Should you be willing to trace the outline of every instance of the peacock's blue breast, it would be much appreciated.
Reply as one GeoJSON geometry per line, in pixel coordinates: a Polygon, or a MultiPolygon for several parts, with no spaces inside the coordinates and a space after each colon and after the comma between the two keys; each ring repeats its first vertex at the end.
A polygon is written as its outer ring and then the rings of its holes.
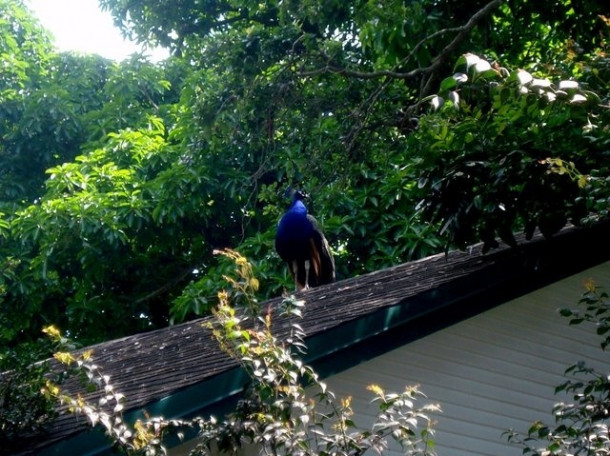
{"type": "Polygon", "coordinates": [[[286,240],[296,240],[307,239],[312,235],[313,227],[311,223],[307,218],[307,212],[289,210],[282,218],[278,226],[277,237],[286,240]]]}

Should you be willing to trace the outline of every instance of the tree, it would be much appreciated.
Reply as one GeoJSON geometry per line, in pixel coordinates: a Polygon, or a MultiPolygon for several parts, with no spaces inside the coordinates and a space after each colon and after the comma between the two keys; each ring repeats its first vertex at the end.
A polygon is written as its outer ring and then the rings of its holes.
{"type": "Polygon", "coordinates": [[[37,345],[23,345],[14,350],[0,352],[0,454],[4,455],[13,454],[23,447],[23,440],[38,432],[43,432],[44,426],[57,416],[56,401],[50,400],[41,394],[46,384],[46,376],[50,375],[50,368],[47,362],[40,362],[40,358],[49,358],[53,352],[52,347],[47,342],[44,347],[37,345]]]}
{"type": "Polygon", "coordinates": [[[137,265],[119,269],[121,242],[125,242],[124,229],[134,236],[138,185],[144,177],[135,170],[137,162],[149,158],[145,172],[158,173],[166,159],[157,153],[143,135],[125,133],[124,138],[140,138],[138,147],[151,146],[150,151],[140,151],[147,156],[129,158],[130,147],[122,148],[121,139],[115,139],[117,131],[128,128],[154,131],[149,135],[159,139],[160,119],[173,120],[172,106],[180,96],[179,86],[187,70],[186,66],[174,61],[155,66],[138,56],[119,64],[98,57],[54,53],[44,32],[19,1],[3,1],[2,41],[7,68],[14,69],[14,77],[5,79],[1,98],[0,205],[0,340],[10,346],[36,339],[43,324],[53,321],[67,328],[75,339],[81,335],[77,329],[81,324],[107,312],[110,318],[100,320],[99,330],[92,324],[84,331],[90,334],[83,342],[93,342],[108,334],[120,335],[150,326],[137,314],[146,314],[152,321],[160,319],[143,296],[162,286],[156,284],[140,286],[141,305],[125,308],[120,297],[105,309],[101,307],[117,296],[116,290],[124,290],[120,284],[137,265]],[[116,253],[113,264],[100,264],[98,255],[103,251],[109,260],[116,253]],[[107,156],[101,151],[105,146],[117,148],[116,154],[107,156]],[[152,163],[152,155],[159,157],[157,163],[152,163]],[[110,214],[121,207],[123,212],[110,214]]]}
{"type": "Polygon", "coordinates": [[[49,57],[48,73],[19,107],[39,133],[12,119],[3,138],[12,148],[5,168],[20,179],[4,179],[0,229],[3,336],[9,344],[37,338],[41,327],[53,321],[84,343],[154,328],[209,312],[220,279],[230,266],[212,254],[216,248],[235,247],[254,260],[262,297],[276,296],[292,285],[273,250],[274,229],[286,203],[282,196],[286,187],[302,187],[314,196],[310,208],[320,221],[336,254],[339,279],[483,240],[492,248],[498,235],[511,243],[514,231],[538,227],[550,236],[568,221],[577,222],[607,215],[607,60],[604,55],[607,26],[596,1],[531,3],[512,2],[392,1],[377,9],[375,2],[265,2],[181,2],[168,12],[164,1],[101,1],[127,33],[172,46],[176,56],[161,66],[151,65],[138,58],[120,65],[76,56],[49,57]],[[459,95],[459,108],[430,109],[430,102],[459,95]],[[548,98],[563,82],[579,85],[551,104],[548,98]],[[481,72],[464,60],[467,52],[492,66],[481,72]],[[538,88],[533,80],[550,82],[550,88],[538,88]],[[27,100],[46,100],[39,109],[27,100]],[[587,101],[570,103],[576,93],[587,101]],[[533,77],[525,84],[518,76],[533,77]],[[35,156],[36,166],[25,166],[35,156]]]}
{"type": "Polygon", "coordinates": [[[273,250],[274,227],[285,208],[284,187],[304,187],[314,196],[310,208],[320,221],[336,255],[339,279],[482,240],[492,249],[498,236],[512,244],[514,231],[539,229],[550,236],[567,222],[583,223],[608,216],[608,16],[601,0],[505,1],[387,1],[382,9],[374,2],[319,2],[183,1],[169,9],[164,1],[101,0],[127,34],[172,47],[175,57],[157,66],[137,57],[121,65],[99,58],[54,53],[47,36],[18,0],[0,0],[0,58],[5,70],[0,86],[0,339],[8,351],[37,339],[43,326],[54,322],[83,345],[157,327],[211,312],[220,279],[232,266],[212,253],[218,248],[235,247],[252,259],[260,282],[260,298],[277,295],[292,285],[273,250]]]}
{"type": "MultiPolygon", "coordinates": [[[[209,3],[205,9],[188,3],[159,27],[163,3],[104,1],[124,30],[173,46],[179,53],[199,59],[199,49],[214,49],[203,65],[224,72],[222,93],[215,85],[213,92],[222,96],[204,115],[205,130],[195,134],[207,142],[214,135],[214,146],[224,150],[225,144],[217,140],[231,136],[250,160],[235,162],[250,175],[269,179],[266,169],[275,171],[276,181],[307,182],[315,189],[328,188],[329,200],[337,204],[325,204],[325,214],[340,212],[339,241],[344,243],[348,268],[353,274],[367,257],[378,259],[380,265],[391,255],[401,258],[406,253],[373,244],[358,232],[383,230],[385,239],[398,238],[411,247],[423,244],[411,231],[420,232],[437,248],[439,244],[426,224],[416,223],[412,230],[396,233],[393,220],[358,225],[360,218],[348,213],[362,210],[364,220],[376,220],[383,216],[367,203],[372,193],[374,205],[389,212],[395,207],[391,199],[406,187],[403,180],[386,191],[375,188],[374,180],[393,174],[392,166],[429,163],[427,149],[438,146],[434,137],[411,133],[421,114],[425,97],[434,93],[460,53],[467,51],[527,69],[541,79],[546,72],[550,79],[584,77],[585,88],[607,93],[607,85],[585,75],[598,74],[606,65],[601,62],[607,42],[607,21],[599,13],[602,3],[555,1],[542,4],[515,2],[423,2],[385,4],[382,10],[367,2],[357,2],[351,9],[332,3],[325,7],[308,2],[268,3],[260,10],[255,4],[209,3]],[[332,87],[331,100],[326,101],[325,87],[332,87]],[[356,201],[342,197],[356,192],[356,201]],[[313,119],[320,128],[308,129],[313,119]],[[310,147],[313,138],[320,147],[310,147]],[[232,134],[240,124],[239,136],[232,134]],[[273,127],[273,139],[267,127],[273,127]],[[251,159],[256,167],[248,168],[251,159]]],[[[498,172],[508,171],[512,188],[529,186],[534,199],[517,216],[511,206],[505,216],[497,213],[507,202],[478,201],[474,204],[495,207],[482,212],[492,221],[474,221],[474,216],[454,223],[472,202],[456,199],[455,187],[434,188],[436,199],[426,200],[428,218],[447,235],[448,245],[462,247],[481,238],[492,247],[499,229],[506,240],[518,229],[539,227],[550,236],[570,220],[578,222],[583,211],[582,194],[568,179],[558,179],[553,167],[540,162],[553,157],[569,162],[582,151],[553,153],[554,144],[545,145],[541,129],[527,133],[538,138],[537,151],[507,160],[498,172]],[[565,214],[561,207],[567,204],[573,213],[565,214]]],[[[469,124],[468,137],[478,132],[477,122],[489,122],[496,131],[481,140],[486,148],[509,130],[515,133],[505,143],[517,139],[516,148],[531,146],[519,139],[530,128],[528,122],[545,123],[544,115],[552,118],[557,133],[567,121],[572,141],[601,150],[597,157],[575,162],[577,172],[585,176],[595,169],[594,179],[603,179],[608,170],[597,166],[603,162],[606,108],[583,109],[580,105],[558,114],[532,105],[534,111],[515,124],[510,116],[518,112],[522,97],[505,89],[502,99],[491,99],[496,80],[481,78],[474,84],[461,85],[455,93],[464,93],[463,102],[477,96],[487,117],[478,120],[479,110],[463,113],[469,124]],[[587,139],[589,131],[597,128],[596,137],[587,139]],[[495,103],[491,111],[483,107],[495,103]]],[[[456,120],[447,110],[434,118],[438,128],[454,129],[456,120]]],[[[406,181],[421,179],[429,170],[419,166],[403,174],[406,181]]],[[[474,197],[482,188],[475,180],[462,179],[462,187],[474,197]]],[[[512,152],[500,145],[492,163],[512,152]]],[[[453,149],[441,158],[446,161],[461,152],[453,149]]],[[[413,204],[413,187],[408,188],[407,202],[413,204]]],[[[602,217],[608,208],[597,208],[602,217]]],[[[397,207],[408,214],[408,207],[397,207]]]]}
{"type": "MultiPolygon", "coordinates": [[[[0,61],[4,70],[2,80],[0,84],[0,136],[2,140],[0,147],[0,157],[3,166],[0,172],[0,182],[2,190],[0,202],[14,198],[23,191],[21,182],[13,177],[14,172],[11,165],[14,159],[13,149],[7,144],[9,136],[13,134],[17,123],[22,116],[22,105],[24,101],[43,81],[48,71],[51,48],[48,36],[35,20],[27,12],[21,2],[3,0],[0,4],[0,35],[2,39],[0,43],[0,61]]],[[[6,210],[3,204],[0,211],[6,210]]]]}

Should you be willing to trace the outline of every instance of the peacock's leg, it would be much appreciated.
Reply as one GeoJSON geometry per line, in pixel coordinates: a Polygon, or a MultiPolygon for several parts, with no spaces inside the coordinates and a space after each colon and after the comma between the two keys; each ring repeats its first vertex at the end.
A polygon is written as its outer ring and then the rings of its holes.
{"type": "Polygon", "coordinates": [[[298,278],[298,264],[296,260],[293,260],[290,266],[292,270],[295,286],[295,291],[299,291],[298,278]]]}
{"type": "Polygon", "coordinates": [[[309,278],[310,264],[310,260],[305,260],[304,264],[305,270],[305,285],[303,289],[306,290],[310,289],[309,288],[309,278]]]}

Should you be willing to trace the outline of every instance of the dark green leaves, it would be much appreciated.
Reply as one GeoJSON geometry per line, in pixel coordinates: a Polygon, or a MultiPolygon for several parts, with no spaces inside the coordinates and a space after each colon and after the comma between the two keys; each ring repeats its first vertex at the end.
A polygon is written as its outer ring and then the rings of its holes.
{"type": "Polygon", "coordinates": [[[482,239],[486,249],[496,247],[498,237],[511,246],[515,244],[513,233],[522,228],[529,238],[537,227],[545,236],[552,236],[569,221],[580,224],[588,211],[583,195],[589,191],[587,174],[591,169],[591,151],[595,150],[600,137],[593,139],[592,130],[604,136],[602,125],[592,126],[592,119],[599,121],[608,113],[597,104],[598,98],[584,90],[578,82],[571,80],[552,82],[550,78],[536,77],[524,70],[511,71],[495,66],[470,53],[459,58],[455,68],[457,72],[441,82],[439,96],[433,100],[437,112],[421,122],[419,131],[413,136],[413,149],[421,149],[422,160],[418,165],[424,195],[420,206],[431,220],[442,224],[441,232],[449,239],[449,243],[462,247],[482,239]]]}

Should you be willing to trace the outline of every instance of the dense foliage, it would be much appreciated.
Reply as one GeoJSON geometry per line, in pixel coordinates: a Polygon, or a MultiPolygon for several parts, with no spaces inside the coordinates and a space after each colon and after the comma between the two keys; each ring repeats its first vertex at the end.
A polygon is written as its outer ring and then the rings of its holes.
{"type": "Polygon", "coordinates": [[[493,248],[497,236],[512,244],[514,231],[539,229],[549,237],[567,222],[579,223],[608,215],[609,99],[610,62],[606,54],[610,18],[604,1],[387,1],[381,9],[376,1],[183,1],[169,7],[161,0],[101,0],[127,35],[171,47],[174,57],[154,66],[139,56],[117,64],[97,57],[55,53],[45,33],[18,0],[0,0],[0,60],[9,71],[0,88],[0,341],[10,347],[37,338],[43,324],[54,323],[83,344],[162,326],[208,312],[216,300],[217,283],[230,265],[212,254],[216,248],[233,247],[252,259],[260,282],[260,298],[277,295],[292,285],[272,246],[275,226],[286,205],[282,195],[287,186],[304,188],[312,197],[308,207],[318,219],[335,253],[339,279],[482,240],[493,248]]]}
{"type": "Polygon", "coordinates": [[[463,248],[479,240],[484,240],[486,249],[498,246],[498,236],[509,245],[516,245],[514,233],[516,227],[522,227],[529,239],[537,228],[549,238],[569,222],[578,224],[607,215],[608,201],[597,201],[595,189],[607,191],[610,157],[607,125],[593,124],[591,119],[608,119],[608,108],[599,104],[599,96],[578,82],[570,79],[554,81],[550,78],[536,78],[530,72],[496,67],[472,54],[468,54],[458,60],[455,74],[441,82],[441,95],[433,99],[440,112],[424,117],[416,134],[411,135],[411,148],[422,161],[414,166],[420,170],[419,183],[425,193],[421,205],[428,219],[439,222],[453,244],[463,248]]]}
{"type": "Polygon", "coordinates": [[[20,346],[17,350],[4,353],[0,359],[0,415],[0,455],[13,454],[23,448],[23,440],[31,436],[33,432],[44,430],[44,425],[57,416],[54,401],[49,401],[41,393],[46,384],[45,376],[49,375],[50,368],[47,362],[36,362],[42,357],[47,357],[53,348],[48,343],[41,349],[40,344],[20,346]]]}

